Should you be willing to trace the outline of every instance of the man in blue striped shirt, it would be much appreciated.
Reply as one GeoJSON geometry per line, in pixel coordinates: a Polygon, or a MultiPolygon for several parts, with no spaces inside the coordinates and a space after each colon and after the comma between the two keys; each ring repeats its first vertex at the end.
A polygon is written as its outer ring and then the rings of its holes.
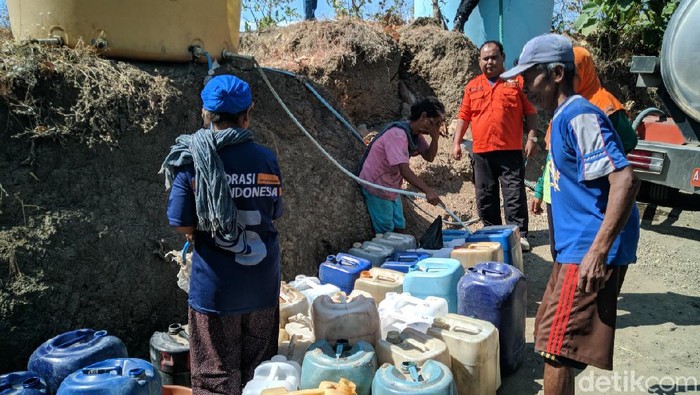
{"type": "Polygon", "coordinates": [[[639,182],[626,159],[621,141],[605,112],[574,92],[574,79],[576,74],[572,44],[568,38],[553,33],[534,38],[524,46],[518,65],[500,76],[508,79],[522,73],[525,83],[525,92],[530,102],[540,109],[554,113],[551,134],[551,161],[550,174],[555,248],[557,255],[535,322],[535,351],[545,358],[544,385],[545,394],[574,394],[574,368],[583,369],[588,365],[608,370],[612,369],[617,300],[628,265],[635,262],[639,233],[639,215],[635,202],[639,182]]]}

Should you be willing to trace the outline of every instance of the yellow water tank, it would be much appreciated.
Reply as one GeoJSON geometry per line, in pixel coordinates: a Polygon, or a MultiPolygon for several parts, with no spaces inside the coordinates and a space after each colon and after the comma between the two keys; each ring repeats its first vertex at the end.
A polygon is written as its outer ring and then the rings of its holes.
{"type": "Polygon", "coordinates": [[[80,40],[89,45],[96,45],[106,57],[144,60],[171,61],[188,61],[193,57],[188,48],[195,45],[205,50],[214,58],[219,58],[223,50],[234,52],[238,51],[241,8],[240,0],[46,0],[7,0],[7,4],[12,32],[16,40],[41,39],[58,37],[68,46],[75,47],[80,40]]]}

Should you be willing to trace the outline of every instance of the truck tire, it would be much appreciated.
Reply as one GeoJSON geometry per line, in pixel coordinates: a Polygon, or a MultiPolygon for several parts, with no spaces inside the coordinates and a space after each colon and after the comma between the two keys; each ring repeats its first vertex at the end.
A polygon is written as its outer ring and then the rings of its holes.
{"type": "Polygon", "coordinates": [[[673,204],[678,193],[677,189],[672,188],[662,185],[653,183],[646,181],[642,181],[642,184],[639,195],[653,203],[659,204],[667,206],[673,204]]]}

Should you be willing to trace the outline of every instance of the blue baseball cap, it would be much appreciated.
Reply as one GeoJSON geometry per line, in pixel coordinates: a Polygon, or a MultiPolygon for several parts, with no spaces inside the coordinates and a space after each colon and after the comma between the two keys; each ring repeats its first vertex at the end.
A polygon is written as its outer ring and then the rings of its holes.
{"type": "Polygon", "coordinates": [[[209,81],[201,92],[201,96],[203,103],[203,108],[209,111],[236,114],[248,109],[252,103],[252,94],[248,83],[232,75],[221,75],[213,78],[209,81]]]}
{"type": "Polygon", "coordinates": [[[510,79],[524,72],[534,65],[559,62],[564,63],[574,63],[574,55],[572,43],[567,37],[556,34],[544,34],[536,37],[528,41],[524,47],[518,61],[518,65],[500,75],[502,79],[510,79]]]}

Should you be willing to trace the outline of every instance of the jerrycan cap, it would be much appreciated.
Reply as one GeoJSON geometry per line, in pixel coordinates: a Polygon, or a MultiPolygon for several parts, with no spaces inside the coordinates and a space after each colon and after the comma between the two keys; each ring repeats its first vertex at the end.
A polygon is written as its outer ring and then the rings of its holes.
{"type": "Polygon", "coordinates": [[[271,358],[271,362],[286,362],[288,361],[286,357],[283,355],[276,355],[271,358]]]}
{"type": "Polygon", "coordinates": [[[485,277],[500,279],[512,275],[513,271],[509,265],[501,262],[495,262],[489,261],[487,262],[482,262],[473,267],[470,267],[468,270],[472,273],[485,277]]]}
{"type": "Polygon", "coordinates": [[[141,368],[135,368],[128,371],[128,375],[129,377],[137,380],[142,379],[143,379],[147,376],[146,373],[145,369],[141,368]]]}
{"type": "Polygon", "coordinates": [[[414,361],[405,361],[401,363],[401,371],[405,374],[409,374],[415,382],[423,382],[424,378],[418,372],[418,367],[414,361]]]}
{"type": "Polygon", "coordinates": [[[386,341],[392,344],[397,345],[401,343],[401,337],[399,332],[397,331],[389,331],[387,334],[386,341]]]}
{"type": "Polygon", "coordinates": [[[353,242],[353,248],[361,248],[362,246],[363,245],[359,242],[355,242],[354,244],[353,242]]]}
{"type": "Polygon", "coordinates": [[[170,324],[168,328],[168,334],[173,335],[175,335],[179,333],[182,329],[182,325],[178,323],[172,323],[174,324],[170,324]]]}
{"type": "Polygon", "coordinates": [[[343,353],[351,348],[349,341],[350,340],[344,339],[337,339],[335,346],[335,350],[336,358],[341,358],[343,353]]]}
{"type": "Polygon", "coordinates": [[[371,278],[372,276],[370,272],[370,271],[365,270],[361,272],[360,275],[361,278],[371,278]]]}
{"type": "Polygon", "coordinates": [[[42,384],[40,379],[37,377],[30,377],[22,382],[22,388],[27,389],[36,389],[40,388],[42,384]]]}
{"type": "Polygon", "coordinates": [[[432,326],[442,329],[449,329],[450,326],[449,325],[443,318],[434,318],[433,321],[432,326]]]}
{"type": "Polygon", "coordinates": [[[416,367],[416,363],[413,361],[405,361],[401,363],[401,369],[403,373],[408,373],[410,368],[414,368],[416,367]]]}

